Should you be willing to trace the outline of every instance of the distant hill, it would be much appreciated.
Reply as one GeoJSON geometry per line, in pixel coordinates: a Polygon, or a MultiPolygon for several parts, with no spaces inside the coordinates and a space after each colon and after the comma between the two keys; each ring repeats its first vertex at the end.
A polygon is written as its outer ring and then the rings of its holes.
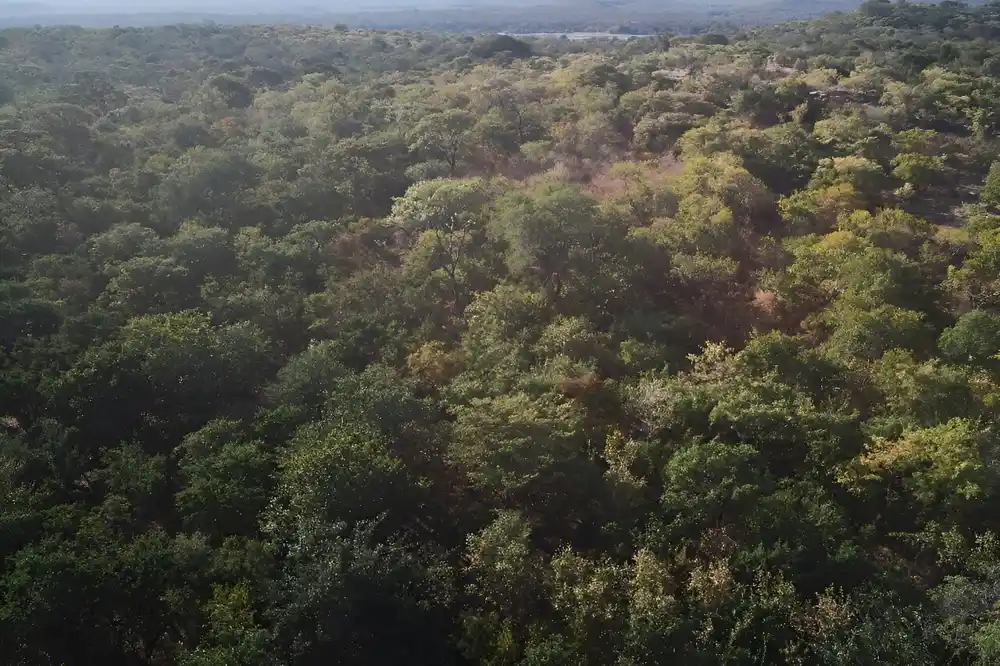
{"type": "Polygon", "coordinates": [[[36,14],[42,14],[49,13],[56,10],[53,6],[38,2],[0,2],[0,16],[36,14]]]}
{"type": "MultiPolygon", "coordinates": [[[[147,0],[139,4],[130,0],[92,0],[83,5],[79,2],[68,0],[52,0],[45,2],[18,1],[0,3],[0,16],[15,13],[27,13],[73,15],[105,15],[110,14],[142,16],[152,14],[175,13],[213,13],[239,15],[250,13],[265,13],[278,14],[288,12],[317,14],[332,13],[352,13],[368,11],[470,9],[496,6],[539,5],[526,0],[513,0],[509,3],[496,0],[359,0],[355,2],[346,2],[342,0],[293,0],[289,3],[278,0],[248,0],[244,3],[233,0],[147,0]]],[[[563,0],[551,0],[542,4],[568,4],[563,0]]]]}
{"type": "Polygon", "coordinates": [[[230,24],[259,23],[346,23],[352,26],[383,29],[402,28],[467,32],[492,31],[530,32],[547,31],[602,31],[647,32],[657,31],[696,32],[712,28],[754,25],[797,18],[806,18],[837,10],[850,10],[857,6],[857,0],[726,0],[706,4],[690,0],[657,1],[653,0],[544,0],[541,4],[527,0],[363,0],[351,2],[324,0],[247,0],[243,3],[232,0],[148,0],[138,12],[135,2],[121,0],[96,0],[84,6],[65,0],[46,2],[0,2],[0,27],[65,24],[93,27],[164,25],[172,23],[211,22],[230,24]]]}

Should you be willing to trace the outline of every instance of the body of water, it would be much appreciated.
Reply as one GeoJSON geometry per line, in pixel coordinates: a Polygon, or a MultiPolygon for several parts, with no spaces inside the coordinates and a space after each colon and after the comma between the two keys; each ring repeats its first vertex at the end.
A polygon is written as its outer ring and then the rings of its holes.
{"type": "Polygon", "coordinates": [[[529,37],[560,38],[565,37],[571,40],[604,39],[628,39],[633,37],[640,38],[651,38],[656,36],[643,34],[639,35],[603,32],[567,32],[563,33],[555,32],[540,32],[538,33],[506,33],[514,37],[529,37]]]}

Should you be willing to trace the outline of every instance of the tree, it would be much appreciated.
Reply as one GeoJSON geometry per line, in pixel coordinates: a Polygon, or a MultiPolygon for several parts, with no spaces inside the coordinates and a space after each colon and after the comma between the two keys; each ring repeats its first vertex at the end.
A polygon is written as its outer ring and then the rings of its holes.
{"type": "Polygon", "coordinates": [[[918,190],[922,190],[935,185],[941,184],[945,178],[945,165],[942,157],[924,155],[916,153],[901,153],[892,159],[893,175],[918,190]]]}
{"type": "Polygon", "coordinates": [[[701,37],[701,42],[708,45],[718,45],[725,46],[729,44],[729,39],[724,35],[717,33],[709,33],[701,37]]]}
{"type": "Polygon", "coordinates": [[[454,310],[459,313],[468,302],[471,290],[489,285],[482,247],[487,241],[485,235],[485,216],[497,189],[485,180],[438,180],[420,183],[411,187],[405,196],[396,200],[390,220],[408,232],[416,241],[407,258],[414,279],[440,271],[444,273],[454,310]]]}
{"type": "Polygon", "coordinates": [[[842,307],[836,306],[830,308],[826,314],[833,331],[828,342],[829,347],[846,358],[859,358],[876,359],[890,349],[907,349],[921,351],[928,346],[933,336],[922,313],[889,305],[881,306],[873,310],[852,307],[846,304],[842,307]]]}
{"type": "Polygon", "coordinates": [[[698,194],[717,198],[732,211],[736,224],[742,228],[751,228],[756,224],[761,224],[774,214],[774,195],[757,179],[748,171],[737,157],[729,153],[721,153],[708,158],[700,158],[691,160],[685,164],[684,171],[673,187],[681,197],[691,194],[698,194]]]}
{"type": "Polygon", "coordinates": [[[878,439],[857,462],[856,479],[848,483],[862,483],[888,475],[895,475],[901,489],[923,505],[938,505],[941,509],[960,510],[980,497],[992,495],[997,480],[986,466],[986,461],[993,457],[995,444],[975,424],[963,419],[952,419],[945,423],[924,429],[905,432],[900,439],[893,441],[878,439]]]}
{"type": "Polygon", "coordinates": [[[544,290],[554,300],[585,287],[588,280],[601,273],[601,254],[610,249],[616,235],[620,233],[614,226],[602,220],[595,201],[576,188],[564,185],[546,185],[524,194],[518,193],[505,196],[497,202],[496,212],[489,224],[492,236],[506,244],[505,261],[511,274],[523,277],[544,290]]]}
{"type": "Polygon", "coordinates": [[[962,315],[953,326],[942,331],[938,344],[945,357],[954,362],[961,363],[972,363],[990,365],[1000,351],[1000,345],[997,341],[1000,337],[1000,319],[994,314],[980,310],[973,310],[962,315]]]}
{"type": "Polygon", "coordinates": [[[281,463],[281,486],[278,490],[288,503],[287,518],[294,521],[293,528],[311,531],[315,526],[343,521],[352,524],[367,520],[373,520],[394,509],[400,512],[392,517],[397,521],[407,517],[416,488],[403,466],[390,454],[387,443],[381,434],[360,423],[352,427],[335,423],[326,424],[316,423],[301,430],[281,463]]]}
{"type": "Polygon", "coordinates": [[[274,455],[261,440],[251,439],[235,421],[216,421],[187,436],[174,452],[177,461],[181,488],[175,499],[181,519],[188,528],[201,533],[219,543],[223,538],[233,535],[248,537],[255,537],[259,519],[272,494],[275,465],[274,455]]]}
{"type": "Polygon", "coordinates": [[[284,366],[278,371],[276,381],[267,388],[266,396],[276,404],[307,410],[315,410],[322,406],[329,397],[329,392],[337,386],[336,382],[347,370],[344,364],[344,356],[345,352],[337,342],[328,340],[312,344],[305,350],[287,360],[284,366]]]}
{"type": "Polygon", "coordinates": [[[585,443],[574,426],[582,416],[574,406],[551,397],[534,400],[524,393],[510,396],[475,400],[468,405],[456,408],[455,441],[451,455],[466,468],[473,482],[500,496],[516,494],[537,484],[548,485],[554,482],[551,477],[584,457],[586,449],[585,443]]]}
{"type": "Polygon", "coordinates": [[[88,350],[53,387],[56,404],[79,429],[86,446],[109,446],[121,441],[136,438],[153,452],[175,445],[179,435],[197,428],[228,410],[255,400],[256,390],[268,374],[267,346],[259,331],[248,325],[214,326],[206,315],[195,312],[153,315],[132,319],[111,341],[88,350]]]}
{"type": "Polygon", "coordinates": [[[671,456],[663,472],[664,493],[661,499],[664,522],[675,540],[686,534],[692,538],[708,529],[721,527],[730,521],[746,519],[763,494],[768,491],[769,481],[761,468],[757,452],[747,445],[732,447],[721,442],[699,443],[682,448],[671,456]]]}
{"type": "Polygon", "coordinates": [[[838,183],[823,188],[801,190],[780,199],[778,205],[782,218],[792,234],[825,233],[835,228],[838,220],[865,206],[865,200],[850,183],[838,183]]]}
{"type": "Polygon", "coordinates": [[[472,131],[476,122],[472,113],[459,109],[450,109],[446,111],[431,113],[423,117],[414,127],[411,133],[411,150],[418,150],[431,159],[441,159],[447,167],[446,175],[455,175],[461,161],[471,148],[472,131]]]}
{"type": "Polygon", "coordinates": [[[532,54],[532,49],[530,44],[509,35],[501,34],[484,39],[469,51],[480,58],[489,58],[502,53],[509,53],[518,58],[530,57],[532,54]]]}
{"type": "Polygon", "coordinates": [[[513,661],[522,657],[529,639],[522,630],[541,607],[543,590],[541,563],[531,544],[531,526],[523,517],[512,511],[498,512],[494,520],[480,531],[469,536],[466,548],[470,581],[469,590],[478,605],[463,616],[463,630],[466,653],[470,658],[493,662],[513,661]]]}
{"type": "Polygon", "coordinates": [[[156,196],[168,221],[178,224],[185,219],[200,216],[213,217],[229,225],[239,224],[237,194],[256,183],[256,168],[240,156],[220,149],[208,149],[200,146],[186,151],[172,166],[157,188],[156,196]]]}
{"type": "Polygon", "coordinates": [[[296,665],[331,659],[343,664],[396,663],[408,653],[429,651],[447,664],[449,649],[437,639],[438,605],[446,601],[437,576],[447,574],[426,561],[429,554],[410,547],[395,531],[399,525],[419,521],[419,489],[400,462],[390,454],[384,437],[365,423],[332,422],[310,425],[300,431],[281,462],[277,503],[271,508],[267,528],[287,549],[287,556],[272,591],[276,600],[269,611],[276,628],[278,644],[296,665]],[[387,624],[378,620],[390,612],[396,621],[387,624]]]}
{"type": "Polygon", "coordinates": [[[968,305],[975,309],[996,307],[1000,302],[1000,286],[994,276],[994,271],[1000,264],[1000,230],[988,230],[980,233],[968,256],[960,267],[950,272],[944,286],[957,302],[968,305]]]}
{"type": "Polygon", "coordinates": [[[991,166],[987,177],[980,194],[980,201],[987,206],[1000,207],[1000,162],[994,162],[991,166]]]}
{"type": "Polygon", "coordinates": [[[214,586],[211,600],[207,605],[208,623],[210,628],[208,634],[199,646],[181,657],[180,662],[181,666],[268,666],[279,663],[270,655],[269,634],[259,624],[254,611],[251,594],[248,585],[243,583],[231,586],[214,586]]]}
{"type": "Polygon", "coordinates": [[[253,92],[245,83],[234,77],[229,75],[220,75],[215,77],[211,80],[210,85],[222,94],[226,104],[230,107],[235,108],[245,108],[251,105],[254,97],[253,92]]]}
{"type": "Polygon", "coordinates": [[[157,257],[135,257],[113,268],[111,277],[101,297],[101,302],[110,310],[117,310],[130,317],[174,312],[199,305],[197,283],[192,279],[189,271],[171,258],[157,257]]]}
{"type": "Polygon", "coordinates": [[[875,200],[887,184],[886,174],[879,165],[865,158],[850,156],[848,157],[822,159],[809,184],[809,189],[818,189],[842,184],[849,185],[867,201],[875,200]]]}
{"type": "Polygon", "coordinates": [[[800,127],[792,122],[767,128],[761,133],[759,140],[755,135],[740,151],[748,171],[766,184],[771,191],[780,194],[787,194],[800,188],[807,183],[817,164],[817,151],[811,137],[800,127]]]}

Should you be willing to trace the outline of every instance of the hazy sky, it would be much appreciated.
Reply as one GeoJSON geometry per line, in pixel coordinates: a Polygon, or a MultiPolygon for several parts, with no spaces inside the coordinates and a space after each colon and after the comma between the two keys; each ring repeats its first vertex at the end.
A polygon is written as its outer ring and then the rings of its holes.
{"type": "MultiPolygon", "coordinates": [[[[307,7],[318,8],[330,11],[355,11],[367,9],[414,7],[445,7],[460,4],[475,4],[477,0],[145,0],[140,2],[135,0],[0,0],[0,12],[4,4],[43,4],[60,10],[83,13],[108,12],[136,13],[169,10],[193,10],[210,11],[222,9],[230,11],[276,11],[307,7]]],[[[479,4],[503,4],[502,0],[478,0],[479,4]]]]}

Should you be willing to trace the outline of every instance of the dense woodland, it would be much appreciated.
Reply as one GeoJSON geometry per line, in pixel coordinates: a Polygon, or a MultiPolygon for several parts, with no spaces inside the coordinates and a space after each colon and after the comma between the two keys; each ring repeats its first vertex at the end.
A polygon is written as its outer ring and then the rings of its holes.
{"type": "Polygon", "coordinates": [[[0,31],[0,659],[17,666],[612,665],[1000,664],[1000,514],[992,510],[1000,489],[1000,5],[867,3],[856,13],[735,33],[591,43],[306,27],[41,28],[0,31]]]}

